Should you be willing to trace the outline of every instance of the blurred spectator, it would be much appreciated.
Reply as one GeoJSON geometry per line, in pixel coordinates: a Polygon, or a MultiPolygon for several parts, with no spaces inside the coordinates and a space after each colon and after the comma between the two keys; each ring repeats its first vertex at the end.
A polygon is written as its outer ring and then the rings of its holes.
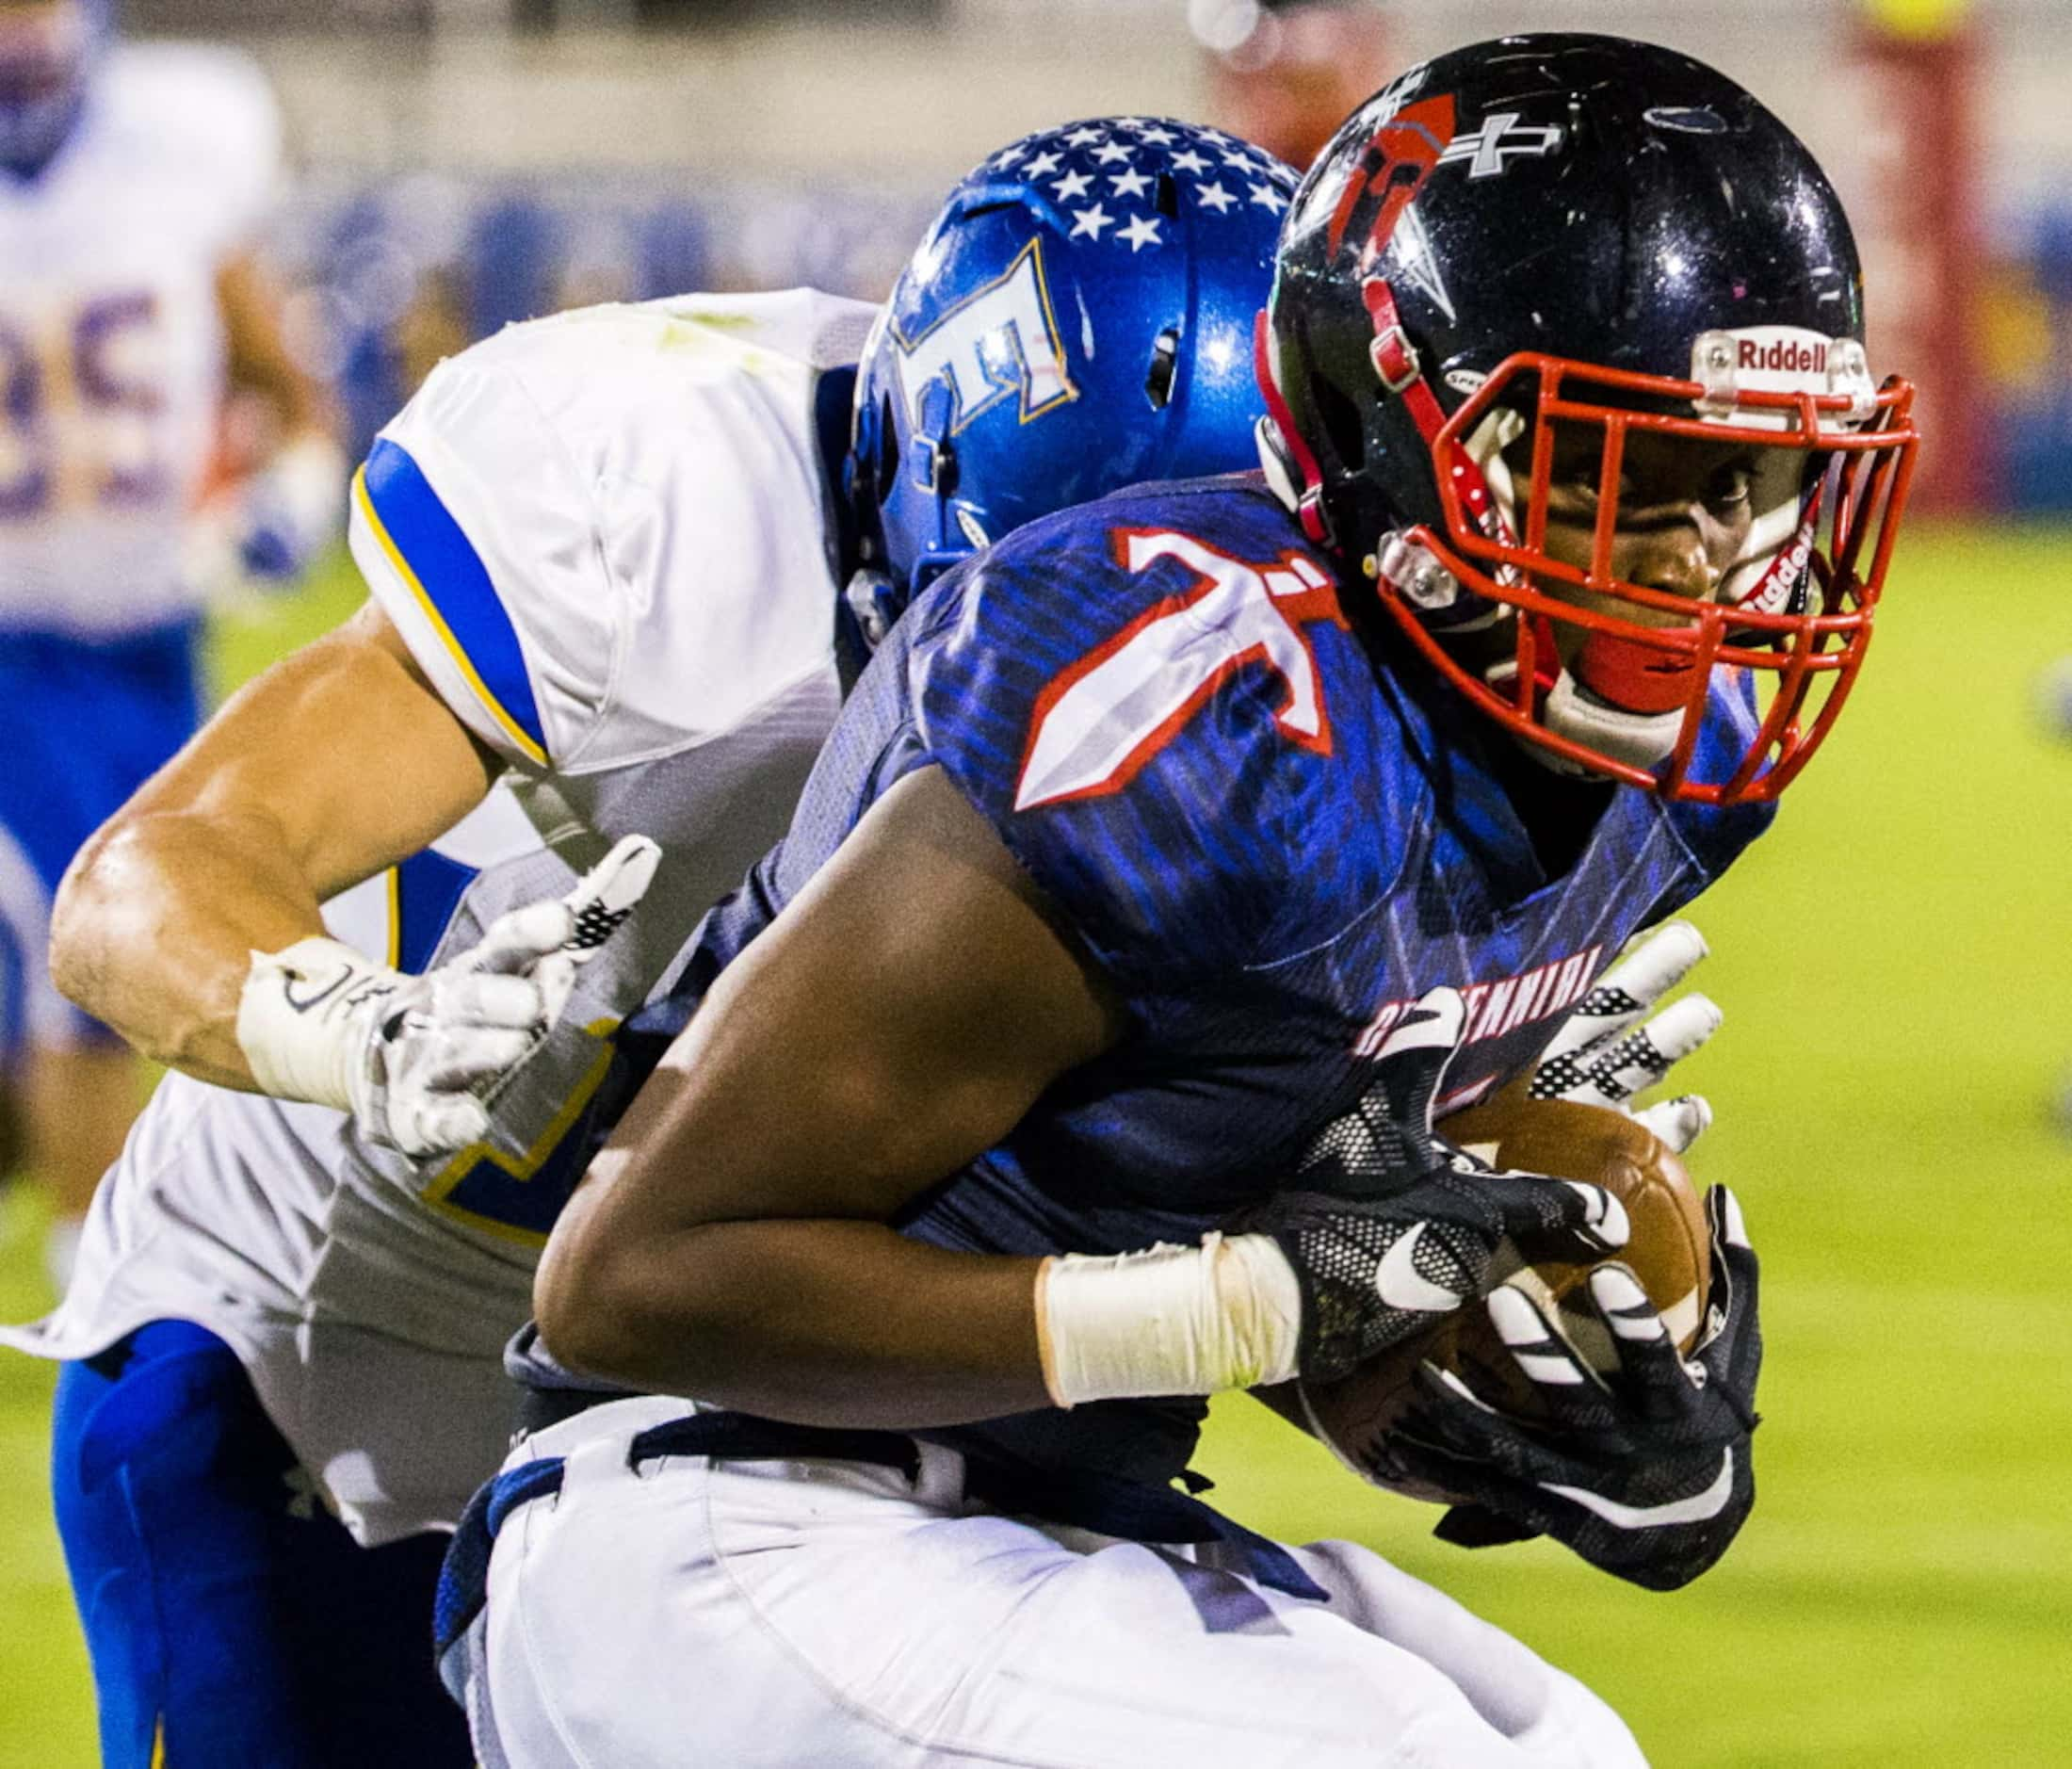
{"type": "Polygon", "coordinates": [[[1342,121],[1386,80],[1395,66],[1385,16],[1368,0],[1189,0],[1190,25],[1210,55],[1211,114],[1222,126],[1300,168],[1308,165],[1342,121]]]}
{"type": "Polygon", "coordinates": [[[0,8],[0,380],[6,386],[0,468],[0,694],[10,713],[9,758],[0,772],[0,924],[25,1054],[16,1067],[26,1158],[55,1200],[51,1269],[62,1285],[81,1216],[135,1115],[140,1079],[131,1051],[58,995],[46,970],[47,922],[59,880],[80,844],[189,736],[198,718],[198,599],[250,577],[289,578],[335,527],[343,509],[344,462],[331,434],[329,399],[286,349],[275,295],[250,251],[275,196],[280,127],[266,82],[242,54],[195,45],[113,46],[112,0],[35,0],[0,8]]]}

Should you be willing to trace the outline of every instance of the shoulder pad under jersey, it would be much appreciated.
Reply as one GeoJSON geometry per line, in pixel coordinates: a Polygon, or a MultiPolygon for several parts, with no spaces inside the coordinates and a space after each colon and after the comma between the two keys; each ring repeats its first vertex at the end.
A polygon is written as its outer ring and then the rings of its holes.
{"type": "Polygon", "coordinates": [[[1113,972],[1141,982],[1259,959],[1285,930],[1291,870],[1304,847],[1294,831],[1333,755],[1325,649],[1342,670],[1348,637],[1331,576],[1272,499],[1243,479],[1135,490],[1028,526],[970,563],[920,606],[915,700],[925,743],[1113,972]]]}
{"type": "Polygon", "coordinates": [[[364,575],[445,699],[482,741],[519,767],[586,772],[653,757],[711,738],[828,662],[836,591],[828,492],[815,434],[815,396],[821,376],[862,341],[872,309],[809,291],[708,301],[690,298],[586,309],[510,328],[441,365],[376,442],[354,488],[350,540],[364,575]]]}
{"type": "Polygon", "coordinates": [[[88,126],[100,134],[100,150],[134,159],[138,176],[163,187],[171,209],[160,222],[200,235],[205,252],[219,259],[248,247],[279,196],[283,169],[281,116],[270,88],[257,62],[242,51],[217,43],[154,42],[119,44],[111,55],[89,110],[88,126]]]}

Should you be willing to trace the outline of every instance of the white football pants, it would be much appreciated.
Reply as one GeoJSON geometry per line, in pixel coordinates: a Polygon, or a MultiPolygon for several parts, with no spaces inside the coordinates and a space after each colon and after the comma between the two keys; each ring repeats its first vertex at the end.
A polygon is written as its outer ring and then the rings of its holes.
{"type": "Polygon", "coordinates": [[[966,1510],[959,1455],[927,1446],[918,1484],[896,1469],[836,1462],[745,1462],[672,1457],[627,1467],[632,1435],[688,1411],[685,1402],[647,1396],[595,1408],[523,1442],[506,1466],[550,1454],[568,1457],[561,1492],[513,1509],[494,1547],[486,1615],[471,1646],[470,1706],[482,1763],[522,1769],[921,1769],[921,1765],[1040,1765],[1044,1769],[1564,1769],[1644,1763],[1624,1723],[1580,1683],[1370,1551],[1341,1542],[1296,1550],[1303,1566],[1333,1597],[1328,1605],[1284,1597],[1216,1564],[1217,1548],[1174,1551],[966,1510]]]}

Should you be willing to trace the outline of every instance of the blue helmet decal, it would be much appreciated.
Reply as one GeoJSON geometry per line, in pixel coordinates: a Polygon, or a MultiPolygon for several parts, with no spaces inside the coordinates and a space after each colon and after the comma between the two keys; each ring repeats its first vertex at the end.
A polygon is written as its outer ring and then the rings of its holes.
{"type": "Polygon", "coordinates": [[[1060,402],[1079,397],[1069,375],[1044,272],[1041,237],[1032,237],[1002,276],[972,292],[944,312],[917,337],[909,342],[893,320],[890,338],[909,415],[918,411],[921,389],[939,377],[947,384],[951,399],[949,433],[954,435],[1000,400],[1019,392],[1018,419],[1025,424],[1060,402]]]}
{"type": "Polygon", "coordinates": [[[1261,407],[1251,366],[1251,327],[1271,283],[1275,241],[1297,175],[1272,156],[1222,132],[1171,121],[1131,117],[1091,120],[1028,136],[989,157],[953,190],[895,288],[860,365],[848,482],[863,530],[876,552],[866,627],[882,626],[916,590],[960,558],[1028,521],[1139,481],[1240,470],[1255,463],[1253,430],[1261,407]]]}

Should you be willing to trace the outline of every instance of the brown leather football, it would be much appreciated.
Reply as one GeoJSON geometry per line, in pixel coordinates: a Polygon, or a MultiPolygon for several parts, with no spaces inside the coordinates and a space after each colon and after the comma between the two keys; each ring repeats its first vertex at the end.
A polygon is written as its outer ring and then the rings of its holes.
{"type": "MultiPolygon", "coordinates": [[[[1628,1265],[1687,1354],[1706,1319],[1710,1244],[1701,1200],[1682,1161],[1643,1125],[1611,1109],[1562,1101],[1534,1101],[1515,1085],[1492,1100],[1441,1121],[1440,1134],[1493,1165],[1591,1181],[1616,1194],[1629,1214],[1630,1238],[1619,1259],[1628,1265]]],[[[1535,1389],[1518,1370],[1481,1306],[1472,1303],[1335,1382],[1298,1385],[1308,1427],[1362,1476],[1413,1497],[1451,1503],[1455,1497],[1398,1475],[1386,1452],[1386,1437],[1417,1393],[1416,1368],[1424,1359],[1461,1374],[1480,1397],[1519,1417],[1531,1419],[1545,1411],[1535,1389]]],[[[1527,1268],[1507,1249],[1498,1249],[1497,1276],[1526,1289],[1586,1363],[1602,1372],[1617,1368],[1610,1336],[1588,1301],[1587,1265],[1549,1262],[1527,1268]]]]}

